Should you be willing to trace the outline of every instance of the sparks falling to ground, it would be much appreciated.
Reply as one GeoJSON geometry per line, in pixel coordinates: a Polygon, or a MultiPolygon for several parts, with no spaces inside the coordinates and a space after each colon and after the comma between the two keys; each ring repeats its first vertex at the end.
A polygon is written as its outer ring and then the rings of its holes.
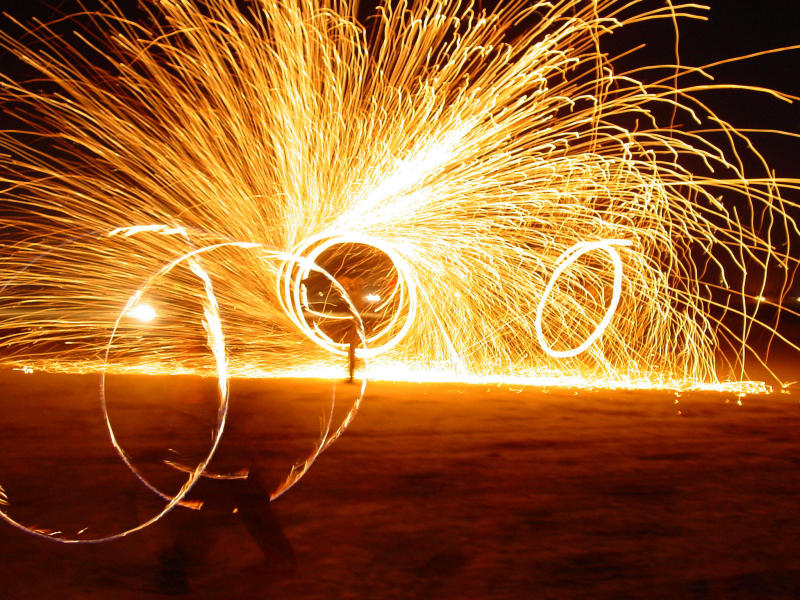
{"type": "MultiPolygon", "coordinates": [[[[799,231],[784,193],[799,181],[775,178],[763,160],[759,173],[745,172],[744,156],[761,159],[747,135],[717,117],[692,94],[720,87],[699,68],[669,65],[620,73],[602,45],[618,29],[648,20],[701,19],[705,12],[698,5],[644,2],[508,2],[491,12],[451,1],[386,3],[366,28],[358,23],[352,3],[332,1],[253,2],[244,13],[233,0],[146,2],[141,20],[128,20],[111,2],[100,12],[73,16],[75,34],[59,37],[46,25],[16,23],[16,33],[2,33],[0,44],[39,75],[32,83],[3,78],[2,105],[20,126],[1,133],[3,222],[8,237],[1,257],[4,362],[19,366],[81,371],[105,369],[151,372],[216,372],[203,326],[204,287],[185,262],[154,285],[135,307],[128,302],[151,276],[178,257],[206,248],[198,265],[213,283],[224,331],[229,374],[251,376],[329,374],[333,355],[347,353],[340,325],[351,317],[329,285],[308,276],[316,262],[340,279],[365,317],[367,374],[385,379],[560,380],[571,384],[691,387],[746,380],[745,362],[763,354],[748,348],[759,329],[781,338],[773,323],[758,316],[768,275],[783,278],[768,302],[781,310],[799,262],[793,254],[799,231]],[[111,349],[105,352],[110,332],[126,306],[111,349]]],[[[793,98],[764,89],[782,102],[793,98]]]]}

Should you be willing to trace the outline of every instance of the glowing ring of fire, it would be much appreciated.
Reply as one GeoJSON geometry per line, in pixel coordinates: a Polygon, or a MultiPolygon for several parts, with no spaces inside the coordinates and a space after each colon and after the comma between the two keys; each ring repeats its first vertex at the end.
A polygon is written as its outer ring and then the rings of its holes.
{"type": "MultiPolygon", "coordinates": [[[[319,455],[339,438],[351,423],[357,413],[364,396],[367,382],[363,377],[359,394],[348,412],[337,429],[331,435],[330,428],[335,399],[335,392],[332,402],[331,413],[323,433],[315,449],[304,462],[296,465],[282,484],[270,494],[270,500],[274,500],[293,487],[305,474],[319,455]]],[[[278,281],[285,268],[291,264],[300,265],[306,274],[311,270],[315,270],[330,281],[347,304],[352,316],[356,320],[357,333],[363,350],[367,351],[367,338],[362,318],[345,288],[329,273],[308,259],[296,254],[276,253],[270,258],[281,258],[278,281]]]]}
{"type": "MultiPolygon", "coordinates": [[[[228,376],[226,366],[219,361],[225,352],[220,320],[219,336],[223,346],[215,348],[214,353],[217,360],[218,376],[222,375],[219,385],[221,403],[218,412],[217,432],[209,454],[195,469],[186,469],[179,465],[173,465],[176,469],[191,473],[176,497],[166,494],[151,484],[131,462],[116,440],[107,410],[105,390],[105,370],[102,374],[101,383],[102,409],[112,444],[122,460],[142,484],[170,504],[160,514],[136,528],[117,535],[122,536],[144,528],[162,518],[177,504],[190,508],[200,508],[197,502],[184,503],[183,500],[200,477],[204,476],[221,438],[228,407],[228,376]]],[[[223,242],[198,249],[184,255],[168,264],[151,277],[137,293],[133,295],[117,319],[106,349],[106,361],[116,331],[123,316],[134,307],[156,278],[165,274],[184,261],[192,259],[191,270],[204,281],[210,305],[214,308],[212,317],[219,320],[219,310],[209,278],[192,257],[223,247],[263,248],[262,244],[245,242],[223,242]]],[[[362,379],[360,393],[338,428],[330,435],[331,418],[327,421],[325,429],[313,452],[306,460],[294,466],[286,477],[270,495],[270,500],[277,498],[293,487],[306,473],[319,455],[337,439],[347,428],[357,412],[365,393],[366,379],[362,379]]],[[[350,306],[356,320],[360,341],[365,345],[365,333],[362,321],[343,286],[327,272],[305,258],[274,251],[266,251],[262,259],[280,260],[282,265],[288,262],[296,262],[306,266],[307,271],[315,270],[330,280],[350,306]]],[[[211,473],[211,478],[230,478],[211,473]]]]}
{"type": "Polygon", "coordinates": [[[109,436],[115,450],[123,462],[142,484],[168,503],[163,512],[142,527],[147,526],[165,515],[177,504],[191,508],[199,508],[197,503],[184,503],[183,500],[206,469],[212,458],[221,439],[227,415],[229,395],[226,352],[218,305],[210,279],[207,274],[193,258],[214,249],[227,246],[247,247],[253,245],[241,243],[224,243],[198,249],[183,255],[167,264],[149,278],[144,285],[130,299],[114,324],[105,352],[105,361],[108,365],[109,353],[122,318],[132,311],[157,278],[161,277],[185,261],[190,261],[190,269],[204,284],[208,304],[204,307],[206,319],[213,318],[218,327],[215,332],[208,326],[209,336],[214,335],[212,350],[216,363],[220,402],[217,413],[216,431],[208,456],[194,468],[188,471],[190,475],[175,497],[165,494],[149,482],[132,463],[116,439],[107,408],[106,383],[106,369],[102,371],[100,389],[101,405],[109,436]]]}
{"type": "Polygon", "coordinates": [[[575,356],[583,352],[601,337],[614,315],[621,296],[623,268],[622,262],[618,252],[612,247],[613,245],[626,246],[633,245],[630,240],[613,239],[594,242],[579,242],[563,253],[557,260],[558,266],[553,273],[544,291],[537,307],[534,325],[540,346],[549,356],[556,358],[566,358],[575,356]],[[603,318],[592,333],[587,337],[585,341],[574,349],[566,350],[553,350],[543,335],[541,322],[545,304],[556,282],[566,269],[585,253],[596,249],[602,249],[609,255],[614,267],[614,277],[613,292],[611,302],[603,318]]]}
{"type": "MultiPolygon", "coordinates": [[[[308,275],[311,267],[325,250],[339,244],[362,244],[375,248],[389,257],[398,275],[397,288],[400,297],[399,304],[402,308],[406,302],[408,306],[402,326],[389,340],[377,346],[368,345],[389,333],[401,317],[399,310],[392,314],[388,324],[377,332],[366,338],[364,347],[357,350],[358,357],[374,357],[391,349],[405,337],[412,325],[418,309],[418,298],[413,271],[400,254],[391,246],[378,239],[358,233],[347,232],[339,235],[320,234],[306,239],[293,250],[293,255],[305,256],[306,265],[294,259],[292,266],[287,262],[282,265],[278,280],[278,296],[285,312],[300,330],[315,343],[334,354],[345,355],[347,351],[345,344],[336,342],[322,332],[316,324],[310,325],[304,315],[304,299],[302,282],[308,275]]],[[[348,299],[351,312],[357,310],[348,299]]]]}
{"type": "MultiPolygon", "coordinates": [[[[262,244],[241,242],[226,242],[197,249],[172,261],[150,276],[143,286],[131,296],[115,321],[105,349],[105,367],[101,374],[100,393],[102,409],[108,432],[115,450],[132,473],[149,489],[168,503],[160,512],[132,528],[114,534],[93,538],[72,538],[61,535],[61,531],[50,531],[25,525],[14,519],[4,511],[0,509],[0,518],[16,529],[53,542],[69,544],[94,544],[116,540],[144,529],[160,520],[176,506],[199,508],[199,503],[182,501],[206,470],[216,451],[223,433],[228,410],[229,396],[226,350],[218,304],[208,275],[193,258],[198,255],[225,246],[232,246],[244,248],[260,248],[262,244]],[[205,285],[207,303],[204,309],[209,342],[217,364],[218,387],[220,398],[216,431],[209,453],[194,469],[189,470],[189,476],[175,496],[165,494],[152,485],[135,467],[117,442],[108,412],[105,385],[109,354],[114,338],[122,320],[138,303],[157,278],[164,275],[183,262],[191,259],[191,270],[205,285]]],[[[287,477],[270,496],[270,500],[274,500],[295,485],[309,469],[319,455],[343,433],[352,421],[363,399],[367,379],[362,379],[360,393],[337,429],[331,435],[330,430],[333,408],[325,429],[315,449],[305,461],[294,466],[287,477]]],[[[330,274],[313,264],[309,265],[307,259],[272,251],[265,258],[280,259],[283,266],[292,261],[306,266],[307,270],[315,269],[329,279],[346,300],[353,311],[362,345],[366,348],[366,338],[362,320],[350,301],[346,291],[330,274]]],[[[0,505],[9,503],[0,487],[0,505]]]]}
{"type": "MultiPolygon", "coordinates": [[[[0,511],[0,517],[15,528],[44,539],[61,543],[78,544],[90,544],[101,543],[118,539],[146,528],[161,519],[183,500],[200,477],[203,471],[213,457],[222,435],[228,407],[228,395],[224,337],[219,326],[216,330],[210,323],[208,329],[209,340],[217,362],[220,397],[220,404],[218,412],[217,432],[208,455],[192,472],[175,497],[164,495],[148,482],[132,465],[116,441],[107,410],[105,387],[106,368],[102,371],[100,389],[101,403],[109,433],[116,451],[136,477],[150,489],[169,501],[161,511],[136,526],[118,533],[94,538],[71,538],[60,535],[60,532],[48,532],[44,530],[26,526],[10,517],[5,511],[0,511]]],[[[149,278],[142,288],[132,295],[115,321],[105,352],[106,367],[110,349],[122,319],[137,303],[156,278],[167,273],[180,263],[210,248],[206,248],[191,252],[167,264],[149,278]]],[[[208,301],[206,308],[206,318],[213,316],[219,317],[219,311],[210,281],[199,265],[191,270],[206,283],[205,289],[208,301]],[[209,312],[209,307],[215,310],[209,312]]]]}

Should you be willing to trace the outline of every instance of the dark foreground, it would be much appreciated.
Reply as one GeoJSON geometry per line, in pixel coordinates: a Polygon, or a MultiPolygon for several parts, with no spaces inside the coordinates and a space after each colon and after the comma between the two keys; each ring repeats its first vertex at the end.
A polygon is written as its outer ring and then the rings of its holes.
{"type": "MultiPolygon", "coordinates": [[[[1,598],[122,599],[165,597],[163,550],[184,539],[189,598],[606,599],[648,598],[689,599],[800,598],[800,409],[797,394],[745,399],[741,407],[733,395],[683,394],[676,406],[674,394],[380,383],[369,386],[361,413],[342,439],[321,457],[305,479],[273,504],[274,512],[294,550],[298,566],[292,574],[268,564],[237,513],[180,509],[151,528],[123,540],[99,546],[64,546],[35,539],[0,524],[0,594],[1,598]]],[[[3,373],[0,430],[0,483],[9,495],[11,515],[41,527],[102,533],[129,526],[154,514],[160,505],[124,468],[110,447],[98,406],[96,377],[3,373]]],[[[130,376],[113,381],[109,403],[121,441],[154,481],[176,490],[181,480],[157,461],[169,453],[186,458],[202,453],[214,420],[208,381],[130,376]]],[[[332,388],[317,382],[236,382],[233,386],[232,423],[238,442],[227,447],[226,461],[235,464],[238,451],[264,462],[263,472],[271,474],[292,455],[311,448],[332,388]]],[[[340,384],[338,406],[353,389],[340,384]]]]}

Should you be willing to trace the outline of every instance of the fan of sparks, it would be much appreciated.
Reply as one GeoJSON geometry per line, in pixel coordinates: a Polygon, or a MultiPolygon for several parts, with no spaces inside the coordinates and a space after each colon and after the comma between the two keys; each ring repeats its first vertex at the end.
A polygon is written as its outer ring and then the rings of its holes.
{"type": "MultiPolygon", "coordinates": [[[[705,11],[698,5],[614,0],[541,2],[511,0],[488,12],[467,1],[384,2],[366,24],[358,23],[356,4],[341,0],[253,0],[244,8],[234,0],[161,0],[144,3],[134,21],[108,0],[100,11],[75,15],[71,33],[58,36],[60,24],[16,23],[0,35],[0,44],[36,75],[28,82],[5,75],[0,92],[4,109],[17,125],[0,133],[3,238],[0,348],[4,364],[67,371],[218,372],[223,352],[227,376],[327,376],[344,370],[350,314],[342,299],[364,318],[366,374],[380,379],[562,382],[569,385],[655,387],[746,386],[745,364],[765,357],[749,340],[760,331],[797,349],[764,314],[764,301],[780,313],[799,261],[792,255],[799,233],[786,192],[799,181],[775,178],[749,138],[707,109],[696,93],[720,87],[702,69],[668,65],[623,72],[603,45],[618,29],[649,20],[703,19],[705,11]],[[208,285],[210,281],[225,348],[208,352],[208,285]]],[[[794,98],[765,89],[778,102],[794,98]]]]}

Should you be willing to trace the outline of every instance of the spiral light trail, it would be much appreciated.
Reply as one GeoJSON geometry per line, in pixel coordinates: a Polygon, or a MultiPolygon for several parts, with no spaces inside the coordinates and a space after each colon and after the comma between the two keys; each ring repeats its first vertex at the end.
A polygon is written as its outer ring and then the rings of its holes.
{"type": "MultiPolygon", "coordinates": [[[[787,191],[800,188],[800,179],[777,178],[745,132],[712,113],[698,93],[726,89],[701,68],[665,64],[626,71],[604,49],[605,41],[621,28],[652,20],[703,19],[703,7],[691,3],[615,0],[506,1],[488,12],[469,0],[384,1],[367,27],[357,22],[357,4],[346,0],[253,0],[244,11],[235,0],[162,0],[147,2],[135,21],[108,0],[102,10],[72,16],[74,35],[57,36],[56,25],[16,23],[0,33],[0,46],[37,74],[33,81],[0,78],[0,103],[17,125],[0,132],[3,251],[0,255],[0,360],[26,370],[219,374],[223,400],[229,377],[336,376],[331,357],[348,353],[344,330],[359,314],[366,376],[376,379],[521,382],[586,386],[764,390],[766,385],[747,380],[746,364],[766,358],[750,341],[759,331],[797,351],[799,345],[762,314],[766,302],[779,314],[797,313],[783,306],[800,262],[794,252],[800,232],[787,191]],[[175,324],[204,322],[205,335],[175,324]]],[[[784,102],[797,99],[776,91],[749,87],[784,102]]],[[[289,475],[288,486],[306,471],[309,461],[289,475]]]]}

